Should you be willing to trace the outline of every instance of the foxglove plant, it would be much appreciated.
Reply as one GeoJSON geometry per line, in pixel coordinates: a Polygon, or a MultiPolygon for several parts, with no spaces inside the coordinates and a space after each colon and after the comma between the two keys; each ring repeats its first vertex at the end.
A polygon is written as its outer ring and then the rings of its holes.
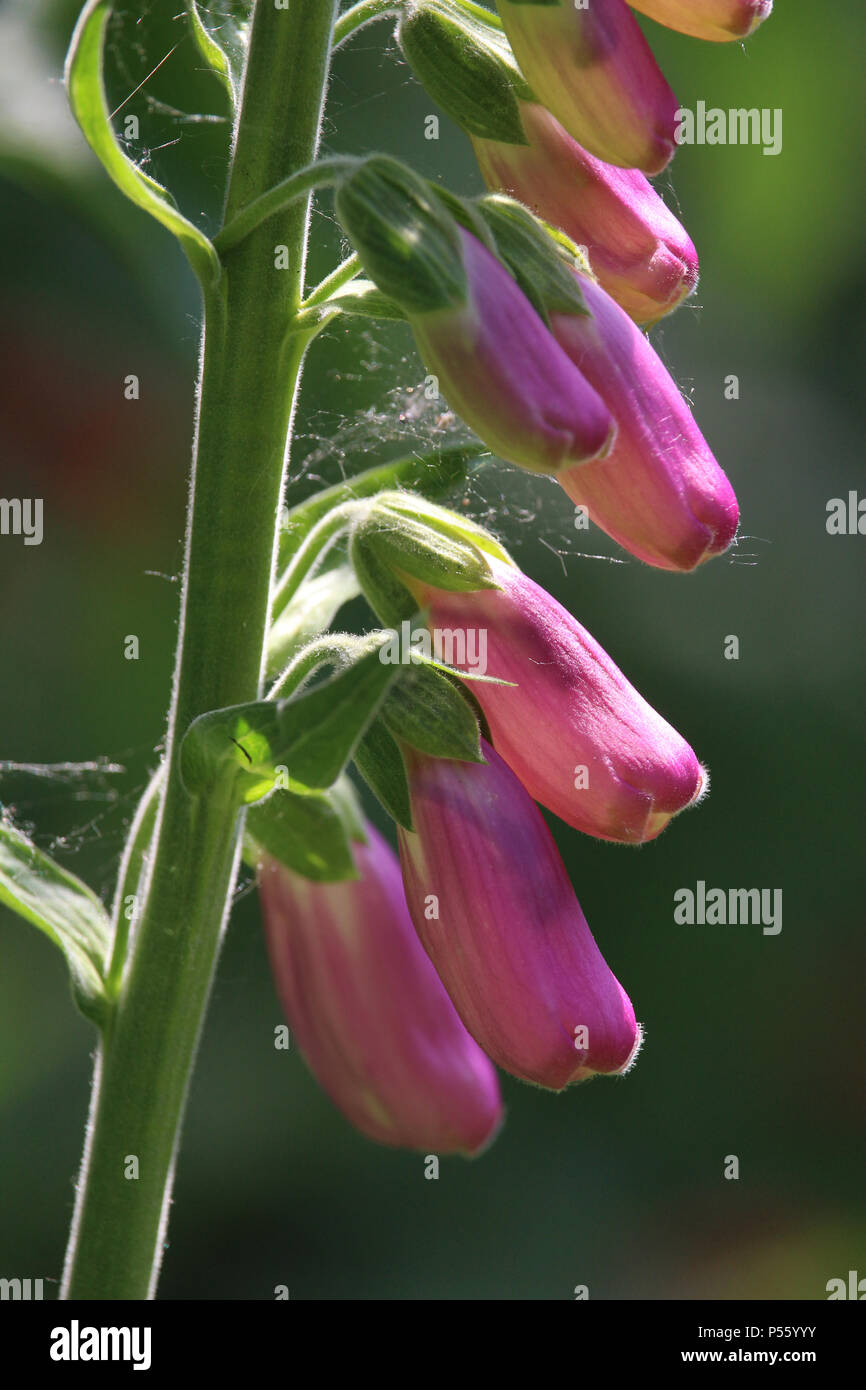
{"type": "MultiPolygon", "coordinates": [[[[493,532],[442,505],[486,450],[534,474],[549,474],[631,553],[651,565],[686,571],[725,549],[737,528],[737,502],[674,384],[636,324],[670,311],[695,282],[694,247],[639,171],[656,172],[671,157],[674,98],[624,0],[599,0],[584,11],[558,0],[501,0],[498,17],[470,0],[360,0],[340,14],[337,0],[187,0],[184,22],[232,107],[222,227],[210,238],[126,152],[115,131],[103,79],[110,0],[86,0],[65,68],[69,101],[88,142],[119,190],[176,236],[202,289],[203,326],[177,656],[164,755],[129,830],[110,914],[91,890],[40,852],[6,817],[0,824],[0,897],[66,954],[76,1004],[99,1032],[92,1100],[62,1292],[66,1298],[152,1298],[160,1271],[184,1104],[241,858],[256,872],[276,986],[309,1064],[344,1115],[380,1143],[477,1154],[502,1118],[494,1065],[551,1089],[630,1068],[642,1034],[631,1005],[591,935],[536,801],[591,836],[626,843],[647,842],[706,789],[706,775],[688,744],[642,697],[578,621],[516,566],[493,532]],[[368,317],[405,321],[449,404],[479,436],[478,443],[385,462],[297,502],[292,422],[306,350],[326,325],[368,317]],[[363,26],[388,13],[413,71],[473,140],[493,195],[465,200],[386,155],[318,157],[331,54],[363,26]],[[353,252],[315,287],[306,278],[312,195],[327,187],[353,252]],[[483,628],[489,669],[424,649],[428,623],[457,639],[483,628]],[[402,864],[345,790],[351,768],[395,826],[402,864]],[[333,630],[341,605],[362,595],[378,624],[361,634],[333,630]],[[138,1182],[118,1180],[127,1153],[139,1157],[138,1182]],[[396,658],[397,631],[412,638],[396,658]]],[[[687,33],[716,40],[748,33],[771,6],[717,0],[649,0],[635,7],[687,33]]]]}

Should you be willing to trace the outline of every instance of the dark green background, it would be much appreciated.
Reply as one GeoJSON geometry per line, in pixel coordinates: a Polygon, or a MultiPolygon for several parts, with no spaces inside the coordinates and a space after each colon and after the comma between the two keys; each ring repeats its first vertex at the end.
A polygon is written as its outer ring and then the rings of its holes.
{"type": "MultiPolygon", "coordinates": [[[[701,251],[702,279],[696,298],[653,336],[738,491],[747,542],[689,578],[588,556],[624,556],[601,535],[577,532],[561,490],[490,463],[468,493],[475,514],[498,526],[520,563],[575,612],[652,702],[686,735],[713,773],[711,798],[650,846],[636,851],[557,831],[588,920],[647,1028],[647,1046],[632,1076],[552,1096],[505,1079],[508,1125],[482,1161],[444,1160],[438,1183],[424,1180],[422,1157],[383,1150],[358,1137],[324,1097],[295,1053],[274,1052],[273,1028],[281,1019],[266,966],[255,895],[245,895],[233,915],[189,1104],[161,1295],[168,1298],[270,1298],[281,1283],[297,1298],[570,1298],[579,1283],[595,1298],[824,1298],[828,1279],[866,1268],[863,1186],[863,589],[866,537],[828,537],[826,501],[865,486],[862,461],[863,296],[862,63],[866,24],[860,0],[816,6],[778,0],[776,14],[744,51],[645,27],[682,104],[783,108],[784,152],[770,159],[757,148],[683,148],[662,183],[701,251]],[[711,886],[783,888],[784,930],[774,938],[751,926],[684,928],[673,923],[673,892],[702,878],[711,886]],[[722,658],[727,634],[740,636],[740,661],[722,658]],[[724,400],[724,377],[739,376],[740,401],[724,400]],[[739,1181],[722,1178],[728,1154],[740,1157],[739,1181]]],[[[0,538],[1,759],[34,764],[112,758],[127,772],[81,777],[0,773],[0,800],[70,867],[108,897],[125,826],[163,730],[174,637],[199,310],[191,277],[169,236],[123,201],[84,150],[64,109],[58,77],[76,3],[0,5],[0,171],[2,175],[0,397],[3,496],[45,498],[44,545],[0,538]],[[123,401],[122,378],[140,375],[141,401],[123,401]],[[123,636],[140,635],[141,660],[123,660],[123,636]]],[[[62,962],[38,934],[5,912],[0,923],[0,1276],[58,1277],[86,1109],[92,1036],[70,1006],[62,962]]],[[[110,88],[118,104],[179,38],[181,46],[125,110],[140,115],[141,143],[188,213],[209,223],[219,209],[226,125],[183,120],[144,96],[190,113],[221,111],[216,81],[200,67],[172,2],[128,11],[110,88]]],[[[388,392],[407,393],[424,373],[403,329],[326,334],[315,346],[306,376],[296,463],[329,480],[398,447],[380,412],[388,392]]],[[[377,24],[336,62],[325,137],[328,150],[387,148],[464,193],[481,190],[468,142],[444,116],[438,143],[424,140],[424,117],[434,110],[377,24]]],[[[315,220],[311,274],[325,273],[340,246],[327,200],[315,220]]]]}

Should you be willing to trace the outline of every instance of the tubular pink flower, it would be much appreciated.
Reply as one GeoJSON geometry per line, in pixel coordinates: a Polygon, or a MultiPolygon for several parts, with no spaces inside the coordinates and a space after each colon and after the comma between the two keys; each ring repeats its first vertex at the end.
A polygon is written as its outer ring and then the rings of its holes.
{"type": "Polygon", "coordinates": [[[260,869],[259,884],[268,949],[277,988],[291,1028],[312,1071],[339,1109],[361,1132],[380,1143],[442,1154],[454,1152],[475,1153],[489,1143],[501,1123],[502,1110],[496,1071],[464,1028],[418,940],[408,915],[396,855],[372,827],[367,827],[368,843],[354,847],[361,880],[337,883],[310,882],[268,858],[260,869]]]}
{"type": "Polygon", "coordinates": [[[515,1076],[558,1091],[595,1073],[617,1073],[627,1069],[636,1052],[640,1033],[630,1001],[604,960],[590,932],[548,828],[532,799],[501,758],[485,743],[486,766],[408,755],[414,833],[398,833],[408,906],[422,942],[468,1030],[493,1060],[515,1076]]]}
{"type": "Polygon", "coordinates": [[[658,836],[672,817],[700,797],[706,776],[690,746],[639,694],[593,637],[548,593],[519,569],[488,557],[498,588],[453,593],[412,582],[417,601],[426,609],[445,656],[461,669],[472,669],[459,655],[479,650],[478,633],[486,634],[486,674],[513,685],[476,681],[471,688],[486,716],[495,748],[532,797],[570,825],[597,838],[624,843],[646,842],[658,836]]]}
{"type": "Polygon", "coordinates": [[[473,235],[459,228],[468,286],[467,303],[408,316],[423,361],[438,378],[440,387],[451,408],[471,426],[490,449],[504,459],[535,472],[547,473],[600,455],[609,445],[614,423],[597,393],[586,383],[503,265],[473,235]]]}
{"type": "Polygon", "coordinates": [[[773,0],[629,0],[631,7],[665,26],[688,36],[711,41],[721,42],[741,39],[749,36],[772,12],[773,0]]]}
{"type": "Polygon", "coordinates": [[[582,146],[607,163],[657,174],[668,164],[675,150],[677,100],[659,69],[638,24],[624,0],[595,0],[581,10],[568,0],[546,4],[525,4],[515,0],[497,0],[497,7],[512,48],[523,73],[536,96],[582,146]]]}
{"type": "Polygon", "coordinates": [[[587,251],[593,270],[605,290],[637,323],[650,323],[673,310],[698,284],[698,257],[690,237],[641,172],[608,165],[583,149],[542,105],[525,102],[519,108],[528,146],[472,137],[479,165],[488,188],[513,195],[543,219],[558,226],[587,251]]]}
{"type": "Polygon", "coordinates": [[[729,547],[738,527],[738,507],[734,492],[697,426],[688,405],[646,337],[600,287],[581,274],[581,286],[593,317],[552,315],[552,327],[557,340],[604,399],[618,424],[616,443],[603,463],[565,470],[557,476],[570,499],[588,508],[589,518],[635,556],[649,564],[668,570],[690,570],[729,547]]]}

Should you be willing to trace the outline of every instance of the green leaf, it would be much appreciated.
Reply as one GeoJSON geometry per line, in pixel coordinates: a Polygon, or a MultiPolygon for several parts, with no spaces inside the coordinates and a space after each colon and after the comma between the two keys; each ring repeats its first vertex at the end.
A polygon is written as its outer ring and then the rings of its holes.
{"type": "Polygon", "coordinates": [[[393,734],[404,742],[431,756],[473,762],[483,762],[478,723],[469,705],[450,678],[426,663],[403,668],[402,678],[390,689],[382,708],[381,718],[393,734]]]}
{"type": "Polygon", "coordinates": [[[311,880],[330,882],[356,878],[357,873],[351,850],[351,832],[346,823],[339,800],[330,792],[312,792],[305,794],[279,789],[263,802],[251,808],[247,814],[244,852],[247,862],[257,865],[265,853],[291,870],[311,880]]]}
{"type": "Polygon", "coordinates": [[[290,761],[290,773],[307,786],[323,788],[331,787],[345,767],[366,727],[376,712],[396,674],[395,668],[380,660],[384,637],[378,632],[366,643],[373,648],[351,667],[340,672],[325,683],[281,705],[279,717],[280,737],[290,761]]]}
{"type": "Polygon", "coordinates": [[[409,790],[404,760],[398,743],[382,720],[378,718],[372,722],[355,750],[354,761],[356,768],[386,812],[395,822],[408,831],[413,831],[409,790]]]}
{"type": "Polygon", "coordinates": [[[386,636],[376,632],[356,643],[357,658],[323,683],[303,690],[281,701],[262,701],[211,712],[194,721],[181,742],[181,778],[191,794],[203,794],[216,783],[231,777],[236,782],[239,802],[254,803],[269,793],[277,783],[281,767],[287,770],[289,790],[328,789],[338,779],[398,670],[379,658],[386,636]]]}
{"type": "Polygon", "coordinates": [[[236,98],[236,92],[230,63],[227,54],[216,40],[202,18],[196,0],[186,0],[186,8],[189,19],[191,31],[197,46],[204,59],[221,80],[234,106],[236,98]]]}
{"type": "Polygon", "coordinates": [[[108,1007],[103,984],[112,931],[110,919],[101,901],[87,886],[44,854],[4,817],[0,822],[0,902],[45,933],[65,955],[70,972],[74,997],[80,1010],[97,1025],[104,1022],[108,1007]]]}
{"type": "Polygon", "coordinates": [[[134,203],[154,217],[178,239],[203,287],[215,284],[221,273],[220,260],[210,240],[179,212],[170,193],[129,159],[117,141],[112,125],[104,87],[102,72],[105,31],[112,7],[110,0],[89,0],[78,20],[71,40],[65,71],[65,79],[72,110],[89,144],[118,188],[134,203]]]}
{"type": "MultiPolygon", "coordinates": [[[[227,61],[234,105],[241,90],[248,53],[251,30],[251,16],[253,0],[187,0],[187,5],[195,3],[206,36],[205,40],[218,47],[227,61]]],[[[202,39],[196,36],[196,41],[201,48],[202,39]]],[[[203,48],[203,55],[211,62],[203,48]]],[[[216,61],[211,64],[216,68],[216,61]]]]}

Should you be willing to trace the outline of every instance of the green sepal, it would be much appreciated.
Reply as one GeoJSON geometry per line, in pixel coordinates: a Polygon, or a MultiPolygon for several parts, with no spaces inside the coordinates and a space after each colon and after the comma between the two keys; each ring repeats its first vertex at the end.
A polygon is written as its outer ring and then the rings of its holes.
{"type": "MultiPolygon", "coordinates": [[[[510,555],[492,533],[470,518],[439,505],[429,497],[418,497],[399,491],[384,491],[376,497],[374,505],[367,517],[368,523],[378,507],[388,508],[391,513],[425,525],[432,531],[465,543],[505,563],[513,564],[510,555]]],[[[388,520],[393,526],[393,514],[388,520]]]]}
{"type": "MultiPolygon", "coordinates": [[[[507,554],[492,536],[474,523],[427,500],[396,492],[382,492],[352,529],[351,554],[354,563],[359,552],[363,550],[365,559],[372,555],[381,567],[397,577],[405,575],[444,590],[460,592],[497,587],[485,554],[510,562],[507,554]]],[[[364,577],[359,570],[359,578],[365,591],[364,577]]]]}
{"type": "Polygon", "coordinates": [[[520,145],[528,144],[520,117],[519,99],[531,99],[531,92],[516,63],[505,35],[489,16],[429,1],[412,6],[400,24],[396,35],[408,64],[431,97],[458,125],[477,137],[520,145]]]}
{"type": "Polygon", "coordinates": [[[203,795],[208,789],[231,778],[235,784],[238,803],[255,803],[274,789],[286,768],[285,786],[290,790],[328,789],[344,769],[366,727],[375,714],[398,671],[380,659],[380,651],[389,634],[374,633],[355,641],[356,657],[323,683],[302,689],[283,700],[256,702],[211,712],[196,719],[185,734],[180,747],[180,774],[189,793],[203,795]]]}
{"type": "Polygon", "coordinates": [[[494,236],[498,254],[508,268],[523,292],[548,326],[550,313],[589,314],[579,284],[571,270],[576,261],[566,259],[568,247],[574,244],[551,236],[548,227],[519,202],[504,195],[489,195],[479,200],[477,206],[494,236]]]}
{"type": "Polygon", "coordinates": [[[283,571],[315,524],[328,512],[348,501],[370,497],[384,490],[403,489],[419,493],[429,500],[447,496],[464,482],[470,463],[487,450],[480,442],[476,445],[455,447],[420,456],[413,454],[368,469],[341,483],[318,492],[289,512],[280,536],[278,571],[283,571]]]}
{"type": "Polygon", "coordinates": [[[250,808],[246,818],[243,855],[248,865],[255,868],[266,854],[294,872],[314,881],[331,882],[357,878],[357,871],[352,852],[352,841],[364,839],[363,822],[348,778],[341,778],[330,791],[301,793],[279,788],[264,801],[250,808]]]}
{"type": "Polygon", "coordinates": [[[72,110],[89,144],[118,188],[134,203],[154,217],[176,237],[203,286],[215,285],[221,274],[220,260],[211,241],[178,210],[171,193],[127,157],[115,137],[105,93],[102,70],[106,26],[112,9],[111,0],[89,0],[82,11],[72,36],[65,67],[65,80],[72,110]]]}
{"type": "Polygon", "coordinates": [[[383,293],[373,281],[356,278],[334,292],[322,307],[324,312],[335,305],[344,313],[380,320],[397,321],[405,321],[407,315],[397,302],[383,293]]]}
{"type": "Polygon", "coordinates": [[[394,736],[422,752],[435,757],[474,762],[483,762],[478,723],[471,708],[454,682],[431,664],[423,663],[408,666],[389,692],[383,704],[380,717],[394,736]]]}
{"type": "Polygon", "coordinates": [[[396,508],[377,507],[375,523],[359,528],[365,539],[373,545],[380,559],[391,568],[447,591],[463,592],[495,586],[483,555],[474,544],[455,536],[434,532],[420,520],[409,514],[400,514],[396,508]],[[399,518],[399,529],[388,529],[389,514],[399,518]]]}
{"type": "Polygon", "coordinates": [[[385,296],[396,301],[407,314],[424,313],[465,304],[468,291],[457,226],[427,181],[396,159],[383,155],[374,155],[364,160],[339,183],[335,196],[335,209],[339,220],[357,252],[365,271],[385,296]]]}
{"type": "Polygon", "coordinates": [[[354,761],[356,769],[386,812],[398,825],[410,832],[414,830],[411,812],[411,803],[405,763],[398,743],[380,717],[370,724],[355,750],[354,761]]]}
{"type": "Polygon", "coordinates": [[[47,935],[64,954],[69,969],[74,999],[81,1012],[100,1027],[106,1022],[109,1010],[104,981],[112,936],[112,924],[103,904],[87,885],[50,859],[4,817],[0,822],[0,902],[47,935]]]}
{"type": "Polygon", "coordinates": [[[355,534],[350,541],[350,559],[364,597],[380,621],[395,628],[403,621],[411,619],[417,612],[417,603],[411,593],[377,554],[374,542],[362,534],[355,534]]]}
{"type": "Polygon", "coordinates": [[[492,255],[497,256],[497,245],[489,226],[479,210],[477,200],[464,198],[442,185],[431,183],[431,189],[455,222],[479,240],[492,255]]]}
{"type": "MultiPolygon", "coordinates": [[[[561,257],[567,266],[598,281],[592,269],[585,247],[580,246],[576,243],[559,227],[537,216],[536,220],[548,237],[555,243],[561,257]]],[[[493,198],[498,195],[488,195],[493,198]]]]}

